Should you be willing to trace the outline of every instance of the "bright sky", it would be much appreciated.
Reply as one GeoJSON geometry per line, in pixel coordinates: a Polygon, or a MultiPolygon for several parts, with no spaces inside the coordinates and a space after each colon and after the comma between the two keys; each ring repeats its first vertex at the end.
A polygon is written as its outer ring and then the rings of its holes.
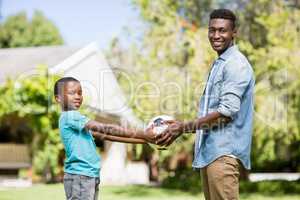
{"type": "Polygon", "coordinates": [[[140,30],[141,23],[139,21],[138,12],[132,5],[130,0],[83,0],[79,1],[71,0],[2,0],[1,13],[5,20],[6,17],[10,15],[15,14],[21,11],[26,11],[28,18],[32,16],[34,10],[41,10],[48,19],[55,23],[63,37],[66,44],[72,46],[80,46],[85,45],[93,41],[97,41],[101,48],[107,48],[109,43],[113,37],[117,36],[121,37],[123,43],[128,43],[128,36],[124,30],[124,27],[129,27],[130,30],[140,30]]]}

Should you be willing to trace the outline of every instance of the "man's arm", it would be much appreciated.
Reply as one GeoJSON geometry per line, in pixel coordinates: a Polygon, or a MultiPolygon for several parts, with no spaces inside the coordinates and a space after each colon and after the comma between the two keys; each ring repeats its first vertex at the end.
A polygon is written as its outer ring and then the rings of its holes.
{"type": "Polygon", "coordinates": [[[105,124],[92,120],[90,120],[87,124],[86,122],[85,128],[89,130],[107,135],[127,138],[132,138],[145,140],[152,143],[154,142],[155,134],[151,131],[153,130],[148,129],[145,131],[137,129],[131,129],[112,124],[105,124]]]}
{"type": "Polygon", "coordinates": [[[157,144],[164,145],[169,145],[178,137],[185,132],[189,132],[194,133],[198,129],[206,129],[223,126],[231,120],[233,120],[236,115],[240,110],[241,102],[242,97],[252,78],[253,73],[251,68],[245,63],[242,63],[238,60],[231,60],[224,68],[223,75],[224,79],[220,89],[221,93],[219,97],[220,101],[216,112],[212,112],[205,116],[195,120],[188,122],[178,122],[171,126],[163,133],[157,137],[157,144]]]}
{"type": "Polygon", "coordinates": [[[229,121],[230,123],[231,119],[230,117],[227,117],[218,112],[212,112],[203,117],[199,118],[195,120],[182,123],[182,133],[194,133],[197,131],[195,130],[204,129],[208,129],[220,127],[225,126],[229,121]]]}
{"type": "Polygon", "coordinates": [[[212,112],[205,116],[192,121],[184,122],[177,121],[171,122],[168,128],[163,133],[158,135],[156,138],[156,144],[161,145],[169,146],[175,139],[184,133],[194,133],[199,129],[211,129],[211,128],[224,126],[229,122],[231,121],[231,118],[225,116],[218,112],[212,112]]]}
{"type": "Polygon", "coordinates": [[[129,143],[136,144],[143,144],[147,143],[146,140],[142,139],[130,138],[115,136],[105,134],[97,132],[92,132],[92,135],[96,138],[98,138],[102,140],[107,140],[115,142],[129,143]]]}

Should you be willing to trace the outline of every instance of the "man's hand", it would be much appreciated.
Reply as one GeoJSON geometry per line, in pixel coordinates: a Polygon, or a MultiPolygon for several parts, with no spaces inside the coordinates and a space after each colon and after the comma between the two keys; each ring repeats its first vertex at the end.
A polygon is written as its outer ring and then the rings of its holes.
{"type": "Polygon", "coordinates": [[[158,145],[164,146],[168,146],[173,143],[176,139],[177,138],[183,133],[183,122],[174,120],[168,120],[170,121],[165,121],[163,122],[168,124],[168,128],[162,133],[160,134],[155,137],[156,143],[158,145]]]}

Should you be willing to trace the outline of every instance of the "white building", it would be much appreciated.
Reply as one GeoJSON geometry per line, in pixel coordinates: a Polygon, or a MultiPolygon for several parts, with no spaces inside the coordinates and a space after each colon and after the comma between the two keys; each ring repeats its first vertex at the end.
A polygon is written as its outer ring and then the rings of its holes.
{"type": "MultiPolygon", "coordinates": [[[[97,119],[105,122],[126,125],[129,123],[132,126],[143,128],[143,124],[140,120],[136,118],[130,107],[128,107],[126,99],[116,79],[112,70],[106,61],[104,56],[95,42],[83,48],[74,48],[63,46],[38,47],[3,49],[0,50],[0,84],[4,82],[8,77],[15,79],[24,78],[31,76],[35,76],[39,73],[36,68],[37,65],[48,65],[49,73],[75,77],[81,82],[83,89],[83,93],[86,103],[91,110],[97,112],[97,119]]],[[[145,184],[149,183],[149,170],[145,163],[137,163],[128,162],[126,158],[126,144],[118,143],[111,143],[107,142],[106,157],[102,159],[101,180],[101,184],[123,184],[132,183],[145,184]]]]}

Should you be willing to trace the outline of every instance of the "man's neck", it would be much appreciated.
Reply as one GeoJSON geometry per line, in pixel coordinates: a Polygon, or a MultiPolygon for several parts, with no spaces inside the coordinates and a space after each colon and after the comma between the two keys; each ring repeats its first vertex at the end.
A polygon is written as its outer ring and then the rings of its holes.
{"type": "Polygon", "coordinates": [[[228,47],[222,51],[221,52],[217,52],[219,57],[221,55],[226,51],[226,50],[233,46],[234,46],[233,40],[228,47]]]}

